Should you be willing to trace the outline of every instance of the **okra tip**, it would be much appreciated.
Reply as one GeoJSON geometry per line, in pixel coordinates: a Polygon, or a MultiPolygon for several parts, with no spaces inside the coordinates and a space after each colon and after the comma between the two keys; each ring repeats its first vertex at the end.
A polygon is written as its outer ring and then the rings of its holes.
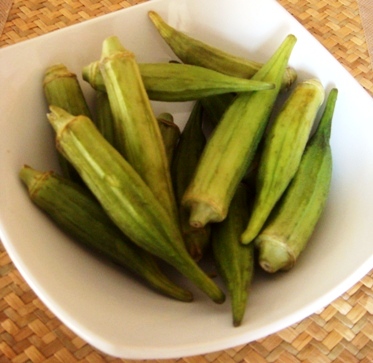
{"type": "Polygon", "coordinates": [[[178,286],[172,282],[167,278],[164,276],[153,276],[156,277],[156,278],[154,282],[154,286],[160,291],[167,296],[171,297],[179,301],[189,303],[187,302],[191,302],[195,299],[193,295],[190,291],[178,286]]]}
{"type": "Polygon", "coordinates": [[[159,33],[164,39],[168,39],[168,38],[172,37],[173,34],[175,34],[175,29],[165,22],[161,16],[155,11],[151,9],[148,13],[148,16],[159,33]]]}
{"type": "Polygon", "coordinates": [[[329,140],[331,133],[331,128],[332,120],[338,96],[338,89],[336,88],[332,88],[329,93],[326,102],[325,108],[323,113],[319,124],[320,134],[323,133],[326,140],[329,140]]]}
{"type": "Polygon", "coordinates": [[[257,230],[260,228],[258,224],[256,223],[250,221],[247,227],[241,236],[241,242],[246,245],[252,242],[256,238],[259,231],[257,230]]]}
{"type": "Polygon", "coordinates": [[[235,327],[239,327],[242,323],[242,322],[246,308],[244,307],[239,311],[235,311],[233,314],[233,320],[232,318],[233,326],[235,327]]]}
{"type": "Polygon", "coordinates": [[[259,251],[259,264],[263,270],[270,273],[274,273],[281,270],[286,271],[293,267],[295,260],[295,258],[291,251],[286,244],[282,242],[276,238],[272,236],[259,235],[255,240],[255,243],[259,251]]]}
{"type": "Polygon", "coordinates": [[[153,10],[149,10],[148,13],[149,18],[153,21],[155,22],[156,21],[160,21],[162,20],[160,16],[157,12],[153,10]]]}

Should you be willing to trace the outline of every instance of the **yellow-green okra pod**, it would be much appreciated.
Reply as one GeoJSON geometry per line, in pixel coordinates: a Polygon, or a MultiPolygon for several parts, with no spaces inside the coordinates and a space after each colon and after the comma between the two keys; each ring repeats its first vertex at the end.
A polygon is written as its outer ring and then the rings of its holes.
{"type": "Polygon", "coordinates": [[[111,220],[94,197],[79,185],[51,171],[42,172],[25,165],[21,169],[19,175],[21,180],[27,187],[30,199],[54,221],[60,228],[89,249],[132,272],[158,292],[181,301],[190,301],[194,298],[191,293],[172,282],[160,269],[157,261],[153,256],[130,241],[116,226],[111,220]]]}
{"type": "Polygon", "coordinates": [[[74,115],[84,115],[91,118],[92,115],[80,84],[76,74],[72,72],[63,64],[56,64],[47,68],[44,75],[43,84],[43,89],[48,105],[54,105],[62,108],[74,115]]]}
{"type": "Polygon", "coordinates": [[[171,166],[171,173],[177,202],[179,207],[180,221],[181,229],[187,249],[192,257],[197,261],[201,260],[207,247],[209,246],[210,238],[210,226],[205,226],[205,228],[195,228],[189,224],[189,212],[181,204],[181,200],[188,185],[193,176],[201,155],[206,143],[206,138],[203,132],[202,126],[203,122],[203,109],[200,101],[197,101],[194,105],[186,124],[182,131],[180,139],[174,153],[174,157],[171,166]]]}
{"type": "MultiPolygon", "coordinates": [[[[214,70],[234,77],[245,78],[251,78],[264,64],[241,57],[236,56],[191,37],[167,24],[158,13],[154,11],[150,11],[148,15],[161,36],[175,54],[183,63],[200,66],[205,68],[214,70]]],[[[284,73],[281,85],[282,89],[287,89],[293,84],[297,77],[296,71],[292,67],[288,67],[284,73]]]]}
{"type": "Polygon", "coordinates": [[[225,296],[221,290],[201,269],[190,256],[185,248],[178,224],[166,211],[159,200],[131,165],[122,156],[102,135],[90,119],[84,116],[73,116],[59,108],[51,106],[51,111],[48,115],[49,120],[56,132],[56,145],[63,154],[74,166],[88,187],[95,196],[105,211],[122,232],[132,241],[145,250],[167,262],[192,281],[213,300],[218,303],[223,303],[225,296]]]}
{"type": "MultiPolygon", "coordinates": [[[[170,102],[179,102],[196,100],[213,95],[231,92],[245,92],[257,90],[271,89],[274,86],[270,83],[225,75],[225,74],[202,67],[178,63],[139,63],[139,70],[146,90],[148,95],[151,100],[170,102]]],[[[93,62],[83,68],[83,79],[87,81],[94,89],[105,91],[105,84],[97,62],[93,62]]]]}
{"type": "MultiPolygon", "coordinates": [[[[92,118],[92,115],[80,84],[76,74],[72,72],[63,64],[59,64],[50,65],[45,71],[43,81],[43,91],[48,105],[55,105],[64,109],[74,115],[85,115],[92,118]]],[[[79,177],[73,167],[59,154],[58,156],[60,165],[63,175],[74,181],[79,181],[79,177]]]]}
{"type": "Polygon", "coordinates": [[[154,113],[142,81],[135,55],[123,47],[115,35],[104,40],[102,48],[102,54],[100,62],[100,70],[103,76],[114,120],[116,140],[115,146],[119,151],[141,176],[169,214],[173,216],[174,220],[178,220],[177,208],[172,186],[169,164],[159,125],[154,113]]]}
{"type": "Polygon", "coordinates": [[[195,173],[183,197],[182,204],[190,210],[190,224],[198,229],[210,222],[220,222],[226,217],[229,205],[238,185],[244,176],[253,159],[268,122],[271,111],[279,92],[282,78],[296,40],[295,35],[288,35],[267,63],[256,73],[255,78],[272,82],[276,85],[276,89],[239,94],[227,109],[204,149],[195,173]]]}
{"type": "Polygon", "coordinates": [[[263,229],[254,241],[259,251],[259,263],[264,270],[273,273],[280,270],[288,270],[293,267],[297,259],[306,246],[322,214],[328,197],[332,175],[332,153],[330,142],[332,120],[338,93],[338,89],[334,88],[330,92],[326,102],[326,106],[319,124],[307,145],[301,160],[298,170],[282,198],[271,214],[263,229]]]}
{"type": "Polygon", "coordinates": [[[255,181],[255,188],[256,192],[252,212],[247,226],[242,235],[242,242],[246,244],[251,242],[257,235],[260,231],[271,211],[296,173],[303,153],[319,110],[324,101],[325,93],[323,86],[318,79],[308,79],[299,83],[292,92],[274,119],[268,132],[265,137],[255,181]]]}
{"type": "MultiPolygon", "coordinates": [[[[220,121],[225,112],[228,108],[234,99],[234,94],[226,94],[222,95],[211,96],[206,98],[200,99],[206,114],[204,126],[207,131],[211,133],[220,121]]],[[[254,181],[262,146],[263,140],[259,144],[253,160],[245,174],[242,180],[246,183],[254,187],[254,181]]]]}
{"type": "Polygon", "coordinates": [[[254,244],[243,245],[240,240],[241,235],[247,224],[249,216],[248,207],[249,203],[246,188],[243,184],[240,184],[231,203],[228,214],[226,219],[220,223],[212,224],[211,228],[212,242],[212,249],[214,258],[218,271],[222,278],[228,290],[231,300],[231,306],[233,322],[233,326],[240,326],[244,317],[252,280],[254,275],[254,244]]]}

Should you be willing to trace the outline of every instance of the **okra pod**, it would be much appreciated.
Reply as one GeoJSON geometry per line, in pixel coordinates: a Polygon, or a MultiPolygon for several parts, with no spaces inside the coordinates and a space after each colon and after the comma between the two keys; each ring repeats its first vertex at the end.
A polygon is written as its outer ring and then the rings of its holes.
{"type": "Polygon", "coordinates": [[[92,118],[91,112],[76,74],[72,72],[63,64],[55,64],[46,69],[43,82],[43,89],[48,105],[54,105],[62,108],[74,115],[83,115],[92,118]]]}
{"type": "Polygon", "coordinates": [[[104,40],[102,48],[102,54],[100,62],[100,70],[103,76],[115,124],[116,147],[119,151],[135,169],[154,193],[157,199],[161,201],[166,210],[174,219],[178,220],[176,203],[173,191],[169,165],[159,126],[142,81],[135,55],[123,47],[115,35],[104,40]]]}
{"type": "Polygon", "coordinates": [[[140,176],[131,165],[101,134],[90,119],[84,116],[74,116],[57,107],[51,106],[48,118],[56,132],[56,145],[63,154],[74,166],[88,187],[95,196],[105,211],[122,232],[132,241],[145,250],[173,266],[181,273],[192,281],[214,301],[221,304],[224,300],[225,296],[221,289],[211,280],[189,255],[185,247],[178,225],[166,211],[158,199],[140,176]]]}
{"type": "MultiPolygon", "coordinates": [[[[175,102],[191,101],[218,94],[222,94],[230,92],[244,92],[270,89],[274,87],[271,83],[230,76],[202,67],[178,63],[140,63],[139,68],[142,79],[149,98],[156,101],[175,102]]],[[[87,81],[94,89],[105,91],[105,84],[97,62],[93,62],[83,68],[83,79],[87,81]]]]}
{"type": "Polygon", "coordinates": [[[202,129],[203,117],[203,109],[200,101],[197,101],[193,107],[186,124],[181,134],[179,142],[175,150],[173,161],[171,165],[171,172],[176,198],[179,208],[181,229],[187,249],[192,257],[197,261],[201,260],[207,247],[210,245],[210,226],[205,226],[205,228],[195,228],[189,224],[189,212],[181,204],[182,197],[194,173],[206,143],[206,139],[202,129]]]}
{"type": "MultiPolygon", "coordinates": [[[[150,10],[148,14],[150,19],[156,28],[160,35],[179,59],[185,64],[196,65],[235,77],[250,79],[264,64],[244,58],[233,55],[199,40],[191,37],[167,24],[157,12],[150,10]]],[[[293,84],[297,77],[295,69],[288,66],[284,72],[281,88],[287,90],[293,84]]]]}
{"type": "Polygon", "coordinates": [[[96,91],[95,106],[96,122],[95,122],[99,130],[108,142],[115,146],[115,131],[113,115],[111,109],[110,103],[106,92],[96,91]]]}
{"type": "MultiPolygon", "coordinates": [[[[228,108],[234,99],[234,94],[226,94],[222,95],[211,96],[203,99],[202,98],[201,102],[206,113],[204,127],[207,131],[211,133],[220,121],[225,112],[228,108]]],[[[249,185],[254,187],[254,182],[259,160],[263,141],[261,141],[255,154],[252,162],[249,166],[242,180],[244,182],[249,185]]]]}
{"type": "Polygon", "coordinates": [[[212,249],[214,258],[218,271],[222,278],[228,290],[231,300],[231,307],[234,326],[240,326],[244,317],[252,280],[254,275],[254,244],[243,245],[240,240],[241,235],[247,224],[249,216],[248,207],[248,198],[245,185],[240,184],[231,203],[228,214],[226,219],[220,223],[213,224],[211,227],[212,243],[212,249]]]}
{"type": "Polygon", "coordinates": [[[190,224],[198,229],[210,222],[220,222],[226,217],[229,205],[238,186],[252,161],[267,124],[273,106],[277,98],[280,89],[281,81],[294,45],[296,41],[296,36],[289,34],[266,64],[255,74],[254,78],[268,81],[275,84],[276,88],[272,90],[238,94],[224,114],[205,147],[193,178],[184,194],[182,202],[184,206],[190,209],[190,224]]]}
{"type": "Polygon", "coordinates": [[[224,113],[228,108],[236,96],[232,93],[226,93],[228,94],[218,95],[212,96],[201,99],[202,105],[208,116],[207,118],[211,125],[210,126],[212,129],[215,128],[220,121],[224,113]]]}
{"type": "Polygon", "coordinates": [[[183,301],[190,301],[194,298],[191,293],[172,282],[160,269],[157,261],[154,257],[131,242],[116,226],[111,220],[94,197],[79,185],[51,171],[43,172],[38,171],[28,166],[21,167],[19,175],[22,181],[27,187],[30,199],[42,210],[65,232],[72,236],[75,240],[93,251],[130,271],[139,277],[155,290],[167,296],[183,301]]]}
{"type": "Polygon", "coordinates": [[[259,251],[259,262],[262,268],[268,272],[273,273],[280,270],[288,270],[293,267],[301,253],[305,248],[321,216],[328,198],[332,174],[332,153],[330,142],[332,120],[338,93],[338,89],[334,88],[329,93],[324,111],[318,126],[307,145],[301,160],[298,170],[279,203],[271,214],[263,229],[254,241],[259,251]]]}
{"type": "Polygon", "coordinates": [[[159,115],[158,114],[157,119],[159,124],[160,130],[165,147],[166,151],[167,158],[170,165],[172,161],[174,152],[180,136],[181,132],[179,126],[175,123],[172,115],[168,113],[163,113],[159,115]]]}
{"type": "MultiPolygon", "coordinates": [[[[63,64],[55,64],[46,68],[43,81],[43,91],[48,105],[55,105],[64,109],[74,115],[78,115],[82,114],[92,118],[92,116],[76,74],[72,72],[63,64]]],[[[74,181],[79,181],[79,177],[73,167],[59,154],[58,156],[59,162],[63,175],[74,181]]]]}
{"type": "Polygon", "coordinates": [[[324,101],[325,93],[324,89],[320,81],[316,79],[307,79],[297,85],[284,104],[275,118],[264,139],[264,143],[256,176],[255,186],[256,192],[252,212],[247,226],[242,236],[242,242],[246,244],[251,242],[257,235],[260,231],[273,208],[283,193],[294,176],[297,170],[307,142],[319,110],[324,101]]]}

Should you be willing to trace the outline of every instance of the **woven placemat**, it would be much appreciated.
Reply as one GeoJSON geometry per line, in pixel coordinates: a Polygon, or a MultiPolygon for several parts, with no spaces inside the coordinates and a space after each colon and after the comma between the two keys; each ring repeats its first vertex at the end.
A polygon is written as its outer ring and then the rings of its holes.
{"type": "MultiPolygon", "coordinates": [[[[268,362],[291,363],[307,362],[314,363],[358,363],[373,362],[373,270],[352,288],[325,308],[296,324],[277,333],[246,345],[210,354],[180,359],[177,362],[199,363],[208,362],[239,362],[262,363],[268,362]]],[[[55,317],[35,295],[14,266],[0,242],[0,363],[36,363],[40,362],[55,363],[68,363],[135,362],[130,360],[117,359],[101,353],[78,337],[55,317]]],[[[345,67],[369,93],[373,95],[373,74],[356,1],[344,0],[278,0],[281,4],[301,22],[345,67]]],[[[64,27],[145,1],[133,0],[124,1],[116,0],[38,0],[24,1],[16,0],[12,9],[0,40],[0,48],[64,27]]],[[[165,359],[164,363],[174,361],[165,359]]]]}

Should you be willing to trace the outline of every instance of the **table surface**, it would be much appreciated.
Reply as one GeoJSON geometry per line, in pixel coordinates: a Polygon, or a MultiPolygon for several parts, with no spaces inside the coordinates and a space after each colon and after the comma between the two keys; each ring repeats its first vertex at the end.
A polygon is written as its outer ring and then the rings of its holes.
{"type": "MultiPolygon", "coordinates": [[[[256,341],[230,349],[200,356],[178,359],[187,362],[252,362],[256,363],[273,362],[290,363],[305,362],[322,363],[333,362],[364,363],[373,362],[373,270],[349,290],[322,310],[295,324],[277,333],[256,341]]],[[[78,337],[55,317],[45,306],[30,288],[16,269],[0,241],[0,363],[10,362],[19,363],[30,362],[67,363],[82,362],[89,363],[112,362],[130,362],[130,360],[119,359],[103,354],[78,337]]],[[[372,96],[373,94],[373,73],[356,0],[278,0],[281,4],[303,24],[339,61],[372,96]]],[[[18,42],[127,7],[134,6],[147,0],[103,0],[99,2],[95,0],[15,0],[3,33],[0,38],[0,47],[6,47],[18,42]]]]}

